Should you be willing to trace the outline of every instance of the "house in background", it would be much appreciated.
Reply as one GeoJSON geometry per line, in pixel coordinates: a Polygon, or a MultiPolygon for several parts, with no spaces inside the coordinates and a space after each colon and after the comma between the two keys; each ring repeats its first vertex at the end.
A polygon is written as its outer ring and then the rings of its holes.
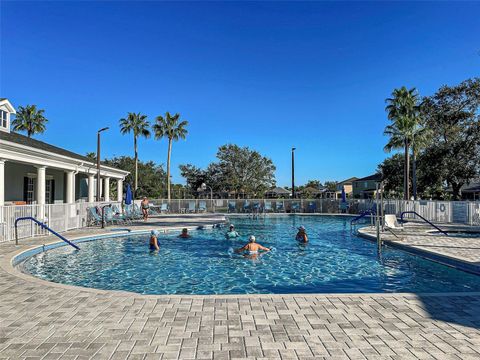
{"type": "Polygon", "coordinates": [[[370,199],[374,197],[376,192],[376,184],[382,181],[381,174],[377,173],[375,174],[352,181],[352,193],[354,198],[361,199],[370,199]]]}
{"type": "Polygon", "coordinates": [[[352,177],[350,178],[337,183],[336,190],[336,198],[341,198],[342,189],[344,189],[346,194],[347,198],[349,198],[353,196],[353,182],[359,179],[356,177],[352,177]]]}
{"type": "MultiPolygon", "coordinates": [[[[91,202],[95,201],[96,193],[96,164],[85,156],[9,131],[12,117],[16,112],[11,103],[3,97],[0,101],[0,206],[11,204],[30,204],[73,203],[79,200],[91,202]]],[[[117,200],[121,201],[123,194],[123,181],[129,172],[106,166],[101,166],[101,187],[103,192],[102,196],[104,201],[110,201],[110,180],[117,181],[117,200]]]]}

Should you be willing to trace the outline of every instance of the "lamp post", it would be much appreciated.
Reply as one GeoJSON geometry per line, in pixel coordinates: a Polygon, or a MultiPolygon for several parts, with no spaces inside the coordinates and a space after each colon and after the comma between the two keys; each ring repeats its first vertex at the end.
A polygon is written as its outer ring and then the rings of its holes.
{"type": "Polygon", "coordinates": [[[100,143],[100,133],[109,129],[109,127],[105,127],[97,131],[97,202],[100,202],[100,191],[101,193],[100,184],[100,152],[101,148],[100,143]]]}
{"type": "Polygon", "coordinates": [[[292,186],[292,199],[294,199],[296,195],[295,192],[295,177],[294,170],[295,172],[294,165],[294,153],[296,149],[295,147],[292,147],[292,162],[291,166],[292,186]]]}

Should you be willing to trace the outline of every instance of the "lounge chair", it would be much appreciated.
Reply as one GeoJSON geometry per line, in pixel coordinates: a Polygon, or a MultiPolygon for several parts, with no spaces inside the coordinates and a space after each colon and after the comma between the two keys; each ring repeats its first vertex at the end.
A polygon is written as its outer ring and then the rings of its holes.
{"type": "Polygon", "coordinates": [[[160,208],[160,212],[163,213],[169,213],[170,209],[169,211],[169,207],[167,203],[162,203],[160,208]]]}
{"type": "Polygon", "coordinates": [[[384,224],[385,228],[392,230],[404,230],[404,227],[398,223],[396,215],[385,215],[384,218],[384,224]]]}
{"type": "Polygon", "coordinates": [[[97,207],[90,207],[86,210],[88,210],[89,222],[92,225],[101,225],[102,220],[100,215],[99,215],[97,211],[97,207]]]}
{"type": "Polygon", "coordinates": [[[273,212],[272,203],[271,201],[265,201],[264,207],[264,211],[267,212],[273,212]]]}
{"type": "Polygon", "coordinates": [[[294,202],[293,204],[292,202],[291,208],[291,212],[293,213],[300,212],[300,204],[298,202],[294,202]]]}
{"type": "Polygon", "coordinates": [[[235,213],[236,211],[236,202],[234,201],[229,201],[228,204],[228,212],[231,213],[235,213]]]}
{"type": "Polygon", "coordinates": [[[200,201],[199,204],[198,208],[198,212],[203,212],[203,213],[207,211],[207,208],[206,201],[200,201]]]}
{"type": "Polygon", "coordinates": [[[188,211],[190,213],[195,213],[196,211],[196,205],[195,201],[189,201],[188,206],[187,212],[188,211]]]}
{"type": "Polygon", "coordinates": [[[308,212],[311,213],[316,213],[317,211],[317,207],[316,202],[309,202],[308,207],[308,212]]]}
{"type": "Polygon", "coordinates": [[[276,212],[285,212],[285,210],[284,203],[282,202],[276,202],[276,207],[275,205],[276,212]]]}
{"type": "Polygon", "coordinates": [[[108,225],[108,223],[115,224],[122,224],[126,222],[125,218],[120,217],[122,216],[117,215],[116,216],[111,208],[111,207],[106,206],[104,209],[105,221],[108,225]]]}
{"type": "Polygon", "coordinates": [[[140,214],[138,214],[134,211],[134,207],[130,204],[131,205],[126,205],[124,209],[125,209],[125,217],[130,220],[138,220],[143,218],[144,217],[140,214]]]}
{"type": "Polygon", "coordinates": [[[251,210],[251,206],[249,201],[247,199],[244,203],[243,207],[243,211],[245,212],[249,212],[251,210]]]}
{"type": "Polygon", "coordinates": [[[260,213],[261,211],[261,206],[259,202],[253,202],[252,207],[252,211],[256,213],[260,213]]]}

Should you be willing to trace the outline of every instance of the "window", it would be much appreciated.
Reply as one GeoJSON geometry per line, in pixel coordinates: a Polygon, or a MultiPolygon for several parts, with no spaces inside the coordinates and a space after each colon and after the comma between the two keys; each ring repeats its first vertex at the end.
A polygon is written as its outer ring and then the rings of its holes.
{"type": "Polygon", "coordinates": [[[6,111],[0,110],[0,126],[4,128],[7,128],[7,119],[8,113],[6,111]]]}
{"type": "Polygon", "coordinates": [[[25,177],[24,180],[24,199],[27,203],[28,204],[32,204],[35,198],[35,179],[31,177],[25,177]]]}

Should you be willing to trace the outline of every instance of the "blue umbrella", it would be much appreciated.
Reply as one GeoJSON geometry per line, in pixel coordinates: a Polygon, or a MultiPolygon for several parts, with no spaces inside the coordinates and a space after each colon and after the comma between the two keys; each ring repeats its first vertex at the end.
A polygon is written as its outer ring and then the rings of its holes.
{"type": "Polygon", "coordinates": [[[130,184],[127,184],[125,198],[125,204],[128,205],[132,204],[133,196],[130,184]]]}
{"type": "Polygon", "coordinates": [[[342,189],[341,196],[342,202],[346,202],[346,196],[345,189],[343,186],[342,189]]]}

